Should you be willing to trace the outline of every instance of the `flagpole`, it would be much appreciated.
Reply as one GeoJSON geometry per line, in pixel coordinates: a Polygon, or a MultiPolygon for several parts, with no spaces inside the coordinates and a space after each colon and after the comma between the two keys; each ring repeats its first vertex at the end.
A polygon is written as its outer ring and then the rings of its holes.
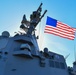
{"type": "MultiPolygon", "coordinates": [[[[76,60],[76,53],[75,42],[75,38],[74,40],[74,52],[75,62],[76,60]]],[[[75,36],[76,38],[76,30],[75,32],[75,36]]]]}
{"type": "Polygon", "coordinates": [[[74,43],[74,52],[75,62],[76,60],[76,56],[75,45],[75,40],[74,43]]]}

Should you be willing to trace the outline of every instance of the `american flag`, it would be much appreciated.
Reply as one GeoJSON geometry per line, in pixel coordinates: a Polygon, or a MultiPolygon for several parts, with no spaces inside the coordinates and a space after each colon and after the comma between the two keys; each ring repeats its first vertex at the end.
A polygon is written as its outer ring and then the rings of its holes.
{"type": "Polygon", "coordinates": [[[47,16],[47,19],[45,28],[44,33],[54,34],[55,35],[65,38],[72,40],[74,40],[75,36],[75,28],[70,27],[70,26],[59,21],[55,19],[51,18],[47,16]]]}

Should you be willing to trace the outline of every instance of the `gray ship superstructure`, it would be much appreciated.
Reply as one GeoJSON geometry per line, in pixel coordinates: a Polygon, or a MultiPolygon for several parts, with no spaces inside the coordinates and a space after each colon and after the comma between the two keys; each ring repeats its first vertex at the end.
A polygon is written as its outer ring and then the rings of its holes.
{"type": "Polygon", "coordinates": [[[36,37],[35,33],[35,29],[38,24],[44,16],[46,14],[47,10],[44,11],[43,15],[41,15],[42,7],[41,9],[42,4],[43,3],[41,3],[38,9],[36,10],[38,11],[34,11],[30,16],[30,21],[27,21],[26,17],[24,14],[20,27],[22,29],[26,32],[24,33],[20,33],[20,34],[18,33],[12,37],[11,38],[9,32],[5,31],[4,31],[0,37],[0,75],[70,75],[74,74],[75,75],[73,71],[74,70],[68,69],[68,68],[66,64],[66,62],[63,56],[49,51],[48,48],[44,48],[44,50],[40,51],[40,49],[39,49],[37,41],[38,37],[36,37]]]}

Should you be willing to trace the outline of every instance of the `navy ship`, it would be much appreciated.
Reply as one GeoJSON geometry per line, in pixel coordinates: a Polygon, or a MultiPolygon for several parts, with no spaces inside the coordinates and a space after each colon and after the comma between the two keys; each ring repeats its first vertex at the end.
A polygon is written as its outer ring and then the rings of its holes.
{"type": "Polygon", "coordinates": [[[42,8],[42,3],[41,3],[37,10],[33,12],[30,16],[30,20],[29,22],[26,18],[26,15],[23,16],[23,18],[21,22],[20,28],[24,30],[25,32],[26,33],[19,32],[21,33],[17,33],[12,37],[10,37],[10,33],[7,31],[3,31],[1,36],[0,37],[0,75],[76,75],[76,62],[73,63],[73,67],[68,67],[66,63],[66,61],[63,55],[58,54],[50,51],[50,50],[47,49],[49,48],[45,48],[41,51],[40,51],[37,41],[38,37],[36,36],[35,31],[37,29],[35,29],[38,24],[44,16],[46,14],[47,10],[46,9],[42,15],[41,16],[42,8]]]}

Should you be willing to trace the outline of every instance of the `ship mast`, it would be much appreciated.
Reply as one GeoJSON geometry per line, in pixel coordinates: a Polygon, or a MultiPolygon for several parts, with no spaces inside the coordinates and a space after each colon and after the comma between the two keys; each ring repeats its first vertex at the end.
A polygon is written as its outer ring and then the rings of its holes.
{"type": "Polygon", "coordinates": [[[46,9],[42,15],[41,16],[42,8],[42,4],[43,6],[42,2],[36,11],[32,11],[34,12],[30,15],[30,21],[27,21],[25,14],[23,17],[23,20],[22,20],[20,28],[22,28],[26,33],[31,35],[32,33],[35,29],[38,24],[44,16],[46,14],[47,10],[46,9]]]}

